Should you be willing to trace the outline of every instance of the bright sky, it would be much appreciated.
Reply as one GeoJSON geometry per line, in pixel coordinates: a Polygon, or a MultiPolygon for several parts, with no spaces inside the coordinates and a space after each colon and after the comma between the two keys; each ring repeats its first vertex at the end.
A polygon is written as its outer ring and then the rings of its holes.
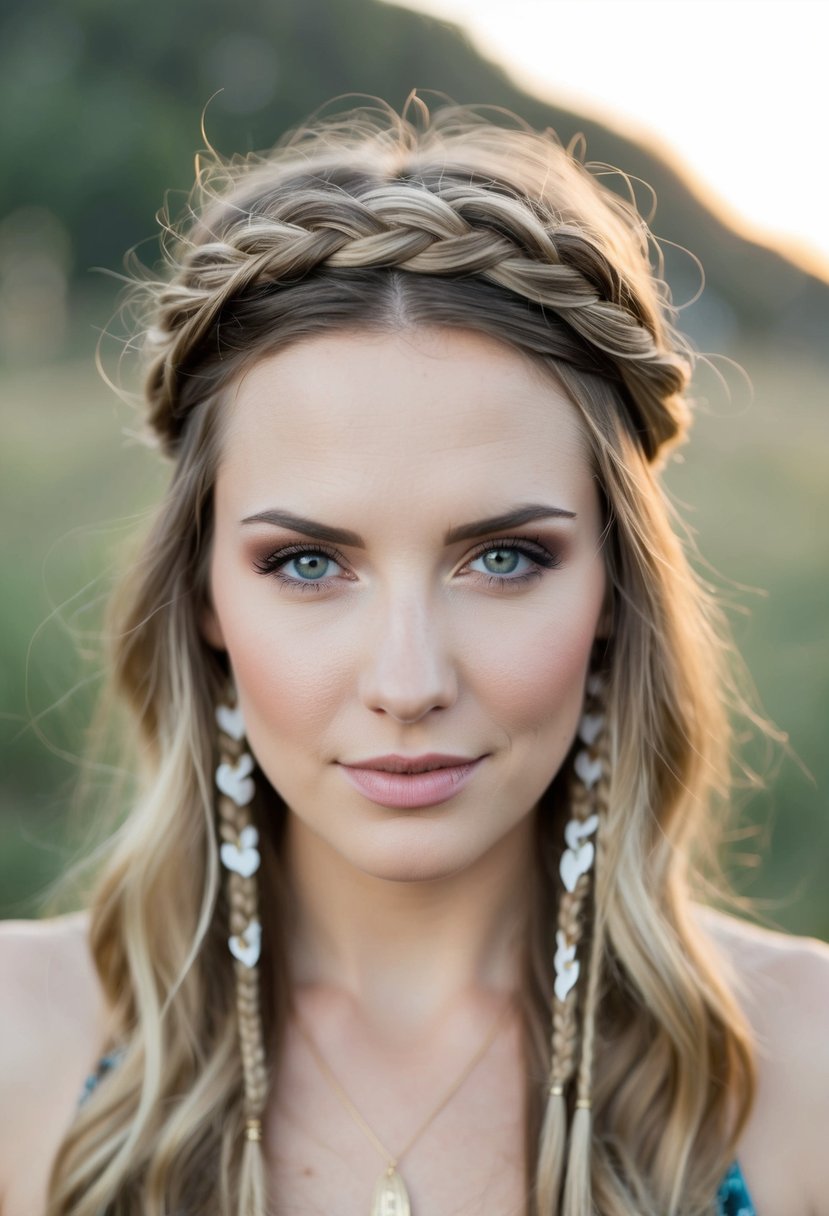
{"type": "Polygon", "coordinates": [[[829,124],[829,4],[824,0],[394,0],[402,5],[463,24],[482,53],[503,63],[522,86],[622,127],[627,132],[668,146],[736,222],[781,245],[792,255],[829,275],[829,154],[826,135],[829,124]]]}

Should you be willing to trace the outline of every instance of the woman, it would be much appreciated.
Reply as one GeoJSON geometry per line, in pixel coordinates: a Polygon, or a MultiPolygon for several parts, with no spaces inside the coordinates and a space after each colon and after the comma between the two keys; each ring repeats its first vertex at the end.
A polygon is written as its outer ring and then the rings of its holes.
{"type": "Polygon", "coordinates": [[[741,708],[718,606],[689,570],[657,475],[688,427],[689,352],[674,330],[666,291],[649,265],[647,228],[631,207],[609,193],[548,133],[495,128],[466,110],[447,108],[419,132],[406,119],[363,112],[294,132],[270,156],[201,169],[192,223],[168,244],[169,280],[149,285],[146,394],[151,431],[174,467],[169,492],[112,609],[113,683],[132,711],[146,789],[117,837],[88,914],[3,931],[3,1215],[336,1213],[608,1216],[829,1213],[826,1155],[828,950],[708,912],[692,900],[693,860],[729,784],[729,708],[741,708]]]}

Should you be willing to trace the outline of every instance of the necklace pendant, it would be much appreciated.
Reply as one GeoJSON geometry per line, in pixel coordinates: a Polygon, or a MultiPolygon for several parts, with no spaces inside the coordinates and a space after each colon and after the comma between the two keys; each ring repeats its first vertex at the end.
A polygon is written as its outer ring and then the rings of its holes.
{"type": "Polygon", "coordinates": [[[378,1179],[375,1189],[371,1212],[371,1216],[411,1216],[411,1208],[408,1193],[401,1177],[394,1168],[390,1168],[378,1179]]]}

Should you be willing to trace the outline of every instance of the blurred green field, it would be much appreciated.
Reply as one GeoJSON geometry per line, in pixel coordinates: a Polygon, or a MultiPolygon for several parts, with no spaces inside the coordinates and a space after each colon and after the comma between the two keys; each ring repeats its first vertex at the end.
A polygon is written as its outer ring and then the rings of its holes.
{"type": "MultiPolygon", "coordinates": [[[[752,674],[763,710],[789,737],[793,755],[779,749],[770,757],[754,742],[748,756],[773,774],[767,791],[740,796],[744,832],[731,846],[732,873],[738,889],[752,898],[763,922],[829,939],[829,897],[827,893],[829,754],[825,739],[829,708],[829,572],[825,521],[829,507],[825,461],[829,424],[825,408],[826,366],[769,346],[730,351],[752,378],[753,396],[739,372],[721,363],[728,391],[702,368],[697,391],[704,400],[683,459],[672,464],[666,480],[698,539],[707,576],[724,592],[737,641],[752,674]]],[[[0,641],[0,757],[0,917],[37,915],[42,893],[78,847],[67,841],[67,819],[91,706],[99,681],[95,657],[100,611],[124,546],[164,483],[165,471],[153,455],[129,438],[137,418],[98,378],[90,349],[77,359],[0,375],[2,538],[6,576],[0,641]]]]}

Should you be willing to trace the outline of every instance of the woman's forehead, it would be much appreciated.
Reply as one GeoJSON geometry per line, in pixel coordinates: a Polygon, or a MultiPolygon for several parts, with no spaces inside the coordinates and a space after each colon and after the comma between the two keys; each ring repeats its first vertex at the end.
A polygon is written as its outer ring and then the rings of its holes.
{"type": "Polygon", "coordinates": [[[548,492],[553,484],[572,494],[591,476],[585,439],[576,407],[555,379],[517,350],[484,335],[468,331],[421,329],[389,333],[338,333],[298,343],[253,365],[230,394],[219,480],[253,490],[253,483],[304,481],[347,488],[367,481],[379,492],[414,482],[425,492],[448,494],[465,481],[476,494],[488,486],[511,499],[525,482],[548,492]]]}

